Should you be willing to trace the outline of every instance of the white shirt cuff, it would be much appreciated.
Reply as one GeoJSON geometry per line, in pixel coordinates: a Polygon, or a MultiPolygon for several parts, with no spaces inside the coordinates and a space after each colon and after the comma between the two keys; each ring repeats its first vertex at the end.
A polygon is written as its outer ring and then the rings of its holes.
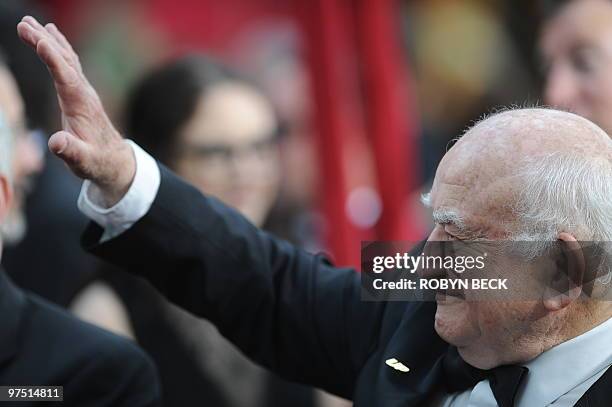
{"type": "Polygon", "coordinates": [[[136,170],[134,179],[129,189],[124,197],[112,207],[105,207],[102,191],[89,180],[84,180],[78,200],[78,207],[81,212],[104,229],[100,242],[109,240],[119,235],[127,230],[148,212],[158,192],[161,179],[160,170],[154,158],[147,153],[139,146],[131,140],[126,140],[131,146],[136,160],[136,170]]]}

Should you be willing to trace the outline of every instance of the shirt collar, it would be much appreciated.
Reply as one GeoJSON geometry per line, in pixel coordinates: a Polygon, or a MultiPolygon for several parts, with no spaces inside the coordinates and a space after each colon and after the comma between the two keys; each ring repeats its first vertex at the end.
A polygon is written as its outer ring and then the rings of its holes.
{"type": "Polygon", "coordinates": [[[585,333],[560,344],[543,353],[525,365],[529,370],[525,383],[518,395],[517,400],[529,400],[530,405],[544,406],[548,405],[589,378],[606,368],[612,363],[612,317],[606,321],[585,333]]]}

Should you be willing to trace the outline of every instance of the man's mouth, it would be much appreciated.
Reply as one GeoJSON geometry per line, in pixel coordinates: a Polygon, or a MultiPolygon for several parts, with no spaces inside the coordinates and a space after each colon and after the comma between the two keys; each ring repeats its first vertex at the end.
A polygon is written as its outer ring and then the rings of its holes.
{"type": "Polygon", "coordinates": [[[450,299],[460,299],[464,300],[465,299],[465,295],[463,291],[462,290],[444,289],[437,289],[435,297],[436,301],[440,302],[444,302],[450,299]]]}

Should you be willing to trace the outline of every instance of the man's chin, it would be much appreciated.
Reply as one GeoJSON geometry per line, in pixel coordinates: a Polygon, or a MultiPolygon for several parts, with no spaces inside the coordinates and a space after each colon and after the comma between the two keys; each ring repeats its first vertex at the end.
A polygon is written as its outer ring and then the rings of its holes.
{"type": "Polygon", "coordinates": [[[446,297],[445,301],[437,301],[437,310],[436,310],[434,327],[439,336],[444,340],[449,343],[456,346],[460,346],[464,344],[468,335],[467,329],[471,326],[468,320],[468,304],[462,299],[454,297],[446,297]]]}

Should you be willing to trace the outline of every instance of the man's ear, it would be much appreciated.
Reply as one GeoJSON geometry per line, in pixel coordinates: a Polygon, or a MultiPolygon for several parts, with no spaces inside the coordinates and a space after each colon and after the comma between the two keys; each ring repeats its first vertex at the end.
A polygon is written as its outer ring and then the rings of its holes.
{"type": "Polygon", "coordinates": [[[11,208],[13,200],[13,190],[11,184],[5,174],[0,174],[0,223],[4,221],[8,214],[11,208]]]}
{"type": "Polygon", "coordinates": [[[544,297],[544,306],[551,311],[557,311],[567,306],[580,297],[582,291],[585,273],[586,263],[581,245],[574,236],[565,232],[559,234],[557,242],[558,248],[556,251],[558,255],[555,265],[555,269],[545,290],[544,297]]]}

